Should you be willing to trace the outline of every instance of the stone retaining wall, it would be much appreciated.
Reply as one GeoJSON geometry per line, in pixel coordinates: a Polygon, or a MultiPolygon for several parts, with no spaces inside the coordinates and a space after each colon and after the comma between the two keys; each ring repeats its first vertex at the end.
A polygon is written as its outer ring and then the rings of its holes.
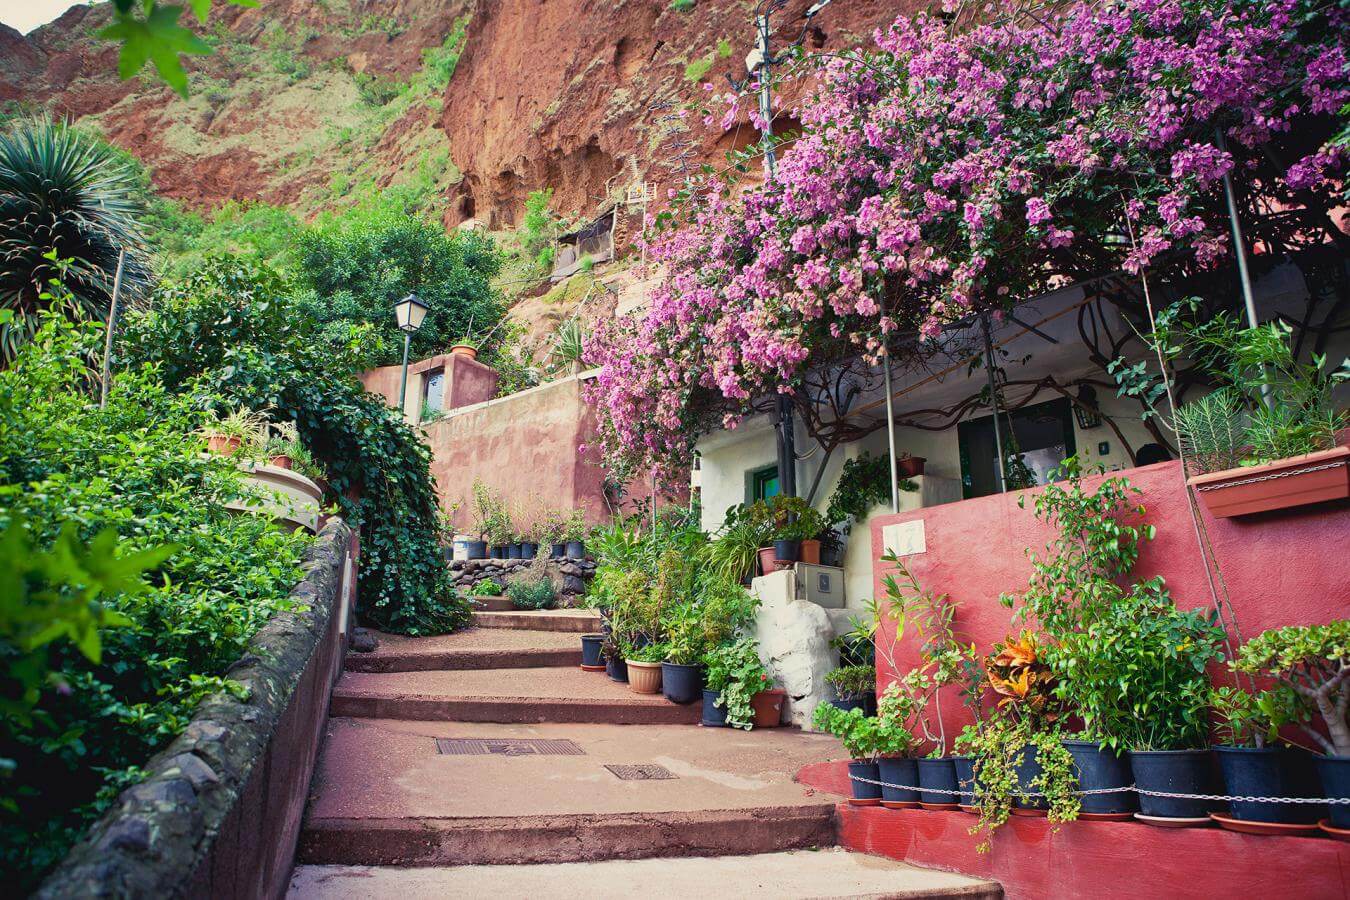
{"type": "Polygon", "coordinates": [[[203,703],[182,735],[148,762],[144,781],[126,790],[34,895],[41,898],[144,897],[278,898],[286,892],[311,777],[327,717],[330,691],[341,670],[344,654],[342,607],[354,590],[347,563],[353,546],[351,529],[337,518],[327,523],[304,561],[305,577],[290,594],[300,608],[274,616],[253,638],[248,652],[227,672],[230,679],[248,688],[246,701],[217,694],[203,703]]]}
{"type": "MultiPolygon", "coordinates": [[[[535,560],[505,559],[479,559],[475,560],[451,560],[448,564],[452,581],[462,591],[467,591],[481,581],[492,579],[503,585],[507,576],[528,568],[535,560]]],[[[589,560],[565,559],[549,559],[548,568],[558,590],[559,606],[574,606],[586,590],[586,584],[594,575],[596,564],[589,560]]]]}

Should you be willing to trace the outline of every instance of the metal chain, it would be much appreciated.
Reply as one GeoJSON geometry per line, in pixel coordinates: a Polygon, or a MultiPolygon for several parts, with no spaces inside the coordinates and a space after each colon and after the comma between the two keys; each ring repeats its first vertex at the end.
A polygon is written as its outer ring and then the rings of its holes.
{"type": "Polygon", "coordinates": [[[1348,465],[1344,459],[1339,461],[1259,476],[1233,481],[1224,481],[1220,483],[1194,486],[1196,491],[1203,492],[1269,481],[1336,468],[1340,468],[1348,465]]]}
{"type": "MultiPolygon", "coordinates": [[[[1074,791],[1075,795],[1084,796],[1117,793],[1131,791],[1144,795],[1165,798],[1213,801],[1345,805],[1350,805],[1350,798],[1280,797],[1237,796],[1208,794],[1192,794],[1141,789],[1134,785],[1117,787],[1074,791]]],[[[917,786],[900,785],[850,774],[849,778],[853,781],[901,790],[959,796],[975,796],[972,790],[954,790],[917,786]]],[[[1018,792],[1017,796],[1027,798],[1042,798],[1047,796],[1040,792],[1018,792]]]]}

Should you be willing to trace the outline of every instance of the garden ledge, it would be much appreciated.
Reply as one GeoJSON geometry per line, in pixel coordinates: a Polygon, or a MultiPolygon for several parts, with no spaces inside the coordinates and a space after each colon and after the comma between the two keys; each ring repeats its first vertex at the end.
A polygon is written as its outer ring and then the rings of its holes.
{"type": "Polygon", "coordinates": [[[305,557],[303,578],[290,595],[299,608],[275,615],[254,637],[246,654],[231,667],[226,677],[248,689],[247,700],[216,694],[201,705],[183,733],[147,763],[145,780],[127,789],[44,883],[35,896],[43,898],[208,896],[261,898],[282,896],[287,885],[307,793],[326,719],[331,688],[343,664],[341,604],[350,592],[345,581],[352,530],[339,519],[330,519],[305,557]]]}

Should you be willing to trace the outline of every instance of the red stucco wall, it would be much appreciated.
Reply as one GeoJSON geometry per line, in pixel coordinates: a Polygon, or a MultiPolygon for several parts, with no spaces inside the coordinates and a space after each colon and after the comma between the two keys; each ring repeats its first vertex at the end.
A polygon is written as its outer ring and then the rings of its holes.
{"type": "MultiPolygon", "coordinates": [[[[1292,624],[1324,623],[1350,615],[1350,502],[1342,501],[1241,518],[1205,520],[1243,637],[1249,638],[1268,628],[1292,624]]],[[[1022,510],[1014,493],[970,500],[874,519],[872,527],[875,596],[884,596],[881,579],[889,568],[880,561],[881,529],[888,524],[923,519],[927,552],[903,558],[924,587],[948,594],[957,605],[956,628],[983,650],[1010,632],[1010,611],[997,603],[1001,592],[1021,592],[1031,571],[1025,549],[1041,551],[1054,532],[1035,518],[1032,489],[1022,510]]],[[[1177,461],[1128,470],[1125,474],[1141,491],[1147,521],[1157,527],[1157,538],[1146,545],[1133,577],[1164,576],[1179,607],[1209,606],[1211,599],[1177,461]]],[[[949,735],[968,719],[953,690],[942,702],[949,735]]],[[[909,635],[895,652],[901,670],[915,662],[915,642],[909,635]]],[[[878,653],[878,686],[881,690],[894,676],[878,653]]]]}

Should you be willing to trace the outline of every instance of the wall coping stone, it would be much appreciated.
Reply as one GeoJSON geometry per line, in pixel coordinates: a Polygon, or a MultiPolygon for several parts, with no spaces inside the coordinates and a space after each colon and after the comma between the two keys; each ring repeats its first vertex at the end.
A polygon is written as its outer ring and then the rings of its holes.
{"type": "MultiPolygon", "coordinates": [[[[264,762],[271,738],[316,650],[330,632],[330,619],[339,607],[344,564],[352,530],[339,518],[330,519],[302,560],[303,578],[289,594],[299,608],[275,614],[253,637],[244,655],[229,668],[225,677],[249,689],[245,700],[218,693],[204,700],[181,735],[147,762],[145,780],[126,789],[38,889],[35,898],[102,897],[176,897],[188,895],[202,865],[207,864],[223,823],[241,800],[256,766],[264,762]]],[[[264,823],[248,823],[261,832],[264,823]]]]}

